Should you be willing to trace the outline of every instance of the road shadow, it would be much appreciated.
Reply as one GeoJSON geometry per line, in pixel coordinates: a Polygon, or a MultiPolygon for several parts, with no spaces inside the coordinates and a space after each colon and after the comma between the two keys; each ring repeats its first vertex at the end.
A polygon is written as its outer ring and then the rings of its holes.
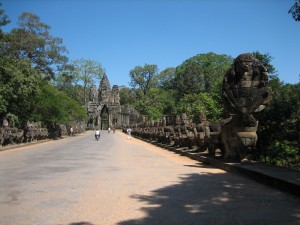
{"type": "Polygon", "coordinates": [[[139,219],[132,219],[119,222],[118,225],[131,225],[135,224],[152,225],[178,225],[196,224],[199,225],[250,225],[257,224],[261,225],[268,224],[276,225],[289,224],[300,224],[300,199],[293,196],[256,183],[248,179],[226,173],[219,174],[215,173],[196,173],[194,174],[182,175],[180,183],[154,190],[151,195],[133,195],[132,198],[144,203],[145,207],[138,209],[146,213],[146,217],[139,219]]]}

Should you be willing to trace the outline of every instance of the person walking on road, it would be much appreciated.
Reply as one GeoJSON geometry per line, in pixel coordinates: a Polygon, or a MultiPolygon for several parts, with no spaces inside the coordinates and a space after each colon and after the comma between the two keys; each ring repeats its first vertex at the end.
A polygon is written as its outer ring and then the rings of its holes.
{"type": "Polygon", "coordinates": [[[74,133],[73,127],[70,127],[70,136],[73,136],[73,131],[74,133]]]}
{"type": "Polygon", "coordinates": [[[128,138],[127,136],[128,141],[129,140],[131,139],[131,133],[132,131],[130,127],[127,129],[128,138]]]}
{"type": "Polygon", "coordinates": [[[100,130],[97,128],[95,132],[95,139],[98,141],[100,138],[100,130]]]}

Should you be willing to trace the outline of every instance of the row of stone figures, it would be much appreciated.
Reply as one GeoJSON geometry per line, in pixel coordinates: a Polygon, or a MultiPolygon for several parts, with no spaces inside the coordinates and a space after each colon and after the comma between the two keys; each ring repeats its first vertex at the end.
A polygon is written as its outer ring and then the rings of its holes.
{"type": "MultiPolygon", "coordinates": [[[[222,146],[221,137],[221,124],[225,122],[219,123],[213,123],[206,121],[205,115],[201,113],[198,118],[199,123],[195,123],[189,120],[187,114],[183,113],[182,115],[170,116],[163,116],[160,120],[156,121],[146,122],[141,123],[132,125],[132,135],[140,138],[178,148],[183,148],[194,149],[198,151],[203,151],[208,150],[209,155],[214,156],[217,149],[221,150],[222,156],[224,153],[222,146]]],[[[126,132],[127,128],[124,128],[123,131],[126,132]]]]}
{"type": "Polygon", "coordinates": [[[39,122],[33,123],[35,122],[28,122],[26,127],[25,129],[15,128],[17,127],[4,126],[0,128],[0,146],[2,146],[10,144],[18,144],[26,142],[30,142],[40,140],[47,139],[49,134],[47,128],[45,128],[41,127],[41,123],[39,122]]]}
{"type": "Polygon", "coordinates": [[[218,123],[213,123],[207,122],[204,115],[200,115],[200,122],[197,124],[189,122],[185,114],[179,116],[167,118],[162,118],[161,122],[149,124],[145,123],[137,124],[132,127],[133,134],[151,140],[153,140],[178,147],[184,146],[189,147],[196,145],[198,149],[203,149],[207,148],[212,156],[217,148],[221,149],[223,158],[228,161],[247,161],[251,160],[257,141],[257,135],[258,121],[255,114],[263,110],[272,98],[272,91],[268,86],[268,77],[267,70],[261,62],[251,53],[246,53],[238,56],[234,61],[231,67],[224,76],[222,87],[222,96],[225,112],[229,117],[218,123]]]}
{"type": "Polygon", "coordinates": [[[76,123],[72,124],[67,124],[69,125],[59,124],[55,125],[53,128],[49,129],[49,138],[55,139],[60,138],[66,136],[71,136],[82,133],[86,131],[86,127],[85,123],[76,123]]]}
{"type": "Polygon", "coordinates": [[[0,127],[0,146],[3,146],[11,144],[15,144],[26,143],[35,141],[44,140],[49,138],[54,139],[60,138],[64,136],[71,135],[75,135],[81,133],[85,131],[85,125],[81,124],[63,125],[55,125],[53,128],[49,129],[41,126],[41,122],[29,122],[28,120],[26,127],[23,129],[18,128],[9,126],[8,122],[3,123],[3,127],[0,127]]]}
{"type": "MultiPolygon", "coordinates": [[[[131,129],[132,131],[132,135],[146,140],[163,144],[170,147],[192,149],[201,152],[207,151],[210,156],[215,157],[217,149],[219,152],[219,156],[227,161],[239,161],[251,158],[251,155],[256,145],[257,140],[256,129],[242,131],[242,130],[236,133],[236,138],[227,139],[228,130],[233,119],[232,116],[219,122],[208,122],[204,114],[200,113],[198,120],[200,122],[196,123],[188,119],[186,112],[181,115],[171,116],[165,116],[157,121],[145,122],[132,125],[131,129]],[[235,145],[239,146],[239,149],[248,149],[247,156],[242,151],[232,155],[232,151],[228,149],[228,140],[235,143],[231,143],[231,146],[235,145]]],[[[123,128],[123,131],[126,132],[127,128],[123,128]]]]}

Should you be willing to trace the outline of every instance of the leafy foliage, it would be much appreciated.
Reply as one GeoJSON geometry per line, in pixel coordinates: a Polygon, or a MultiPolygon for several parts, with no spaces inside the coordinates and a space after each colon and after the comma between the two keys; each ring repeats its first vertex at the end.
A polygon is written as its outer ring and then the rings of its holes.
{"type": "Polygon", "coordinates": [[[296,0],[293,6],[289,9],[288,13],[292,14],[293,17],[295,21],[300,21],[300,1],[298,0],[296,0]]]}
{"type": "Polygon", "coordinates": [[[173,84],[176,73],[175,74],[176,69],[174,68],[166,68],[166,69],[160,72],[157,77],[158,85],[158,87],[162,88],[166,90],[174,89],[174,84],[173,84]]]}
{"type": "Polygon", "coordinates": [[[51,85],[47,83],[44,83],[40,95],[36,99],[35,115],[34,120],[39,121],[43,121],[46,125],[51,127],[53,124],[66,123],[70,121],[82,120],[87,119],[85,108],[81,107],[74,99],[70,98],[64,93],[59,91],[51,85]]]}
{"type": "Polygon", "coordinates": [[[222,116],[223,112],[223,108],[207,93],[198,93],[200,94],[190,93],[192,94],[187,94],[182,98],[181,99],[179,103],[179,113],[186,113],[195,120],[197,120],[197,118],[200,113],[204,113],[205,114],[207,119],[212,122],[220,120],[222,116]]]}
{"type": "Polygon", "coordinates": [[[4,42],[1,48],[1,53],[4,55],[8,55],[17,59],[26,59],[30,61],[33,67],[40,71],[44,77],[49,79],[54,77],[56,71],[60,69],[61,66],[67,62],[67,57],[62,54],[68,51],[66,49],[62,44],[62,39],[53,37],[49,34],[50,26],[40,22],[40,18],[36,15],[31,13],[22,13],[19,19],[19,27],[12,30],[10,34],[6,35],[6,38],[2,41],[4,42]]]}
{"type": "Polygon", "coordinates": [[[39,86],[41,79],[41,77],[37,71],[31,67],[29,60],[17,60],[7,57],[0,57],[0,101],[1,105],[0,110],[0,115],[2,118],[7,116],[8,114],[18,116],[18,121],[23,125],[26,121],[26,120],[30,115],[33,110],[34,105],[33,100],[38,94],[40,90],[39,86]]]}
{"type": "Polygon", "coordinates": [[[122,89],[121,87],[119,91],[120,99],[120,104],[123,105],[133,105],[133,104],[135,100],[135,95],[132,89],[126,87],[122,87],[122,89]]]}
{"type": "MultiPolygon", "coordinates": [[[[4,10],[0,9],[0,35],[2,35],[2,31],[1,27],[7,25],[9,22],[10,24],[10,21],[7,15],[6,15],[4,10]]],[[[0,6],[1,8],[2,4],[0,1],[0,6]]]]}
{"type": "Polygon", "coordinates": [[[71,65],[66,65],[64,70],[57,75],[55,81],[53,82],[55,87],[60,91],[64,92],[68,96],[71,98],[75,99],[79,104],[84,105],[85,98],[84,95],[84,90],[82,85],[77,84],[77,81],[73,73],[74,68],[73,65],[69,64],[71,65]]]}
{"type": "Polygon", "coordinates": [[[164,90],[157,88],[151,88],[150,90],[149,88],[147,95],[145,95],[141,98],[136,100],[133,105],[142,115],[146,115],[151,119],[157,119],[161,117],[163,115],[170,114],[174,113],[174,106],[175,102],[174,99],[170,93],[164,90]]]}
{"type": "Polygon", "coordinates": [[[140,89],[144,95],[146,95],[149,89],[155,87],[156,87],[157,81],[158,69],[157,65],[154,65],[146,64],[143,66],[137,66],[129,72],[131,79],[130,85],[135,89],[140,89]]]}
{"type": "Polygon", "coordinates": [[[152,73],[147,72],[148,65],[146,63],[145,67],[138,66],[130,72],[132,80],[131,86],[135,87],[135,101],[133,104],[140,113],[147,115],[151,118],[155,118],[159,115],[168,114],[178,114],[184,112],[196,116],[201,112],[206,112],[208,118],[214,121],[220,119],[222,114],[221,90],[222,80],[225,73],[230,66],[232,61],[231,57],[224,55],[218,55],[214,53],[200,54],[187,60],[182,64],[175,68],[168,68],[157,74],[157,67],[152,65],[152,73]],[[138,91],[141,90],[143,94],[138,91]]]}
{"type": "Polygon", "coordinates": [[[270,53],[267,53],[263,54],[258,51],[256,51],[252,53],[266,68],[268,72],[268,74],[271,79],[273,78],[277,78],[277,72],[275,68],[271,63],[271,62],[273,58],[268,54],[270,53]]]}
{"type": "Polygon", "coordinates": [[[177,92],[178,99],[182,97],[186,94],[206,92],[208,93],[215,90],[215,85],[221,81],[225,73],[230,66],[232,62],[232,58],[226,55],[218,55],[211,52],[206,54],[199,54],[187,60],[182,64],[176,68],[176,73],[174,81],[174,85],[177,92]]]}
{"type": "Polygon", "coordinates": [[[101,63],[98,62],[93,60],[87,59],[79,59],[72,61],[73,70],[69,73],[69,74],[76,84],[78,83],[82,83],[83,85],[83,89],[84,103],[86,106],[87,92],[87,88],[92,86],[95,82],[96,79],[96,81],[100,81],[105,71],[102,67],[101,63]]]}
{"type": "MultiPolygon", "coordinates": [[[[1,29],[0,44],[0,119],[7,118],[12,126],[24,127],[27,121],[40,121],[45,124],[50,125],[62,122],[66,123],[75,120],[82,120],[86,118],[86,112],[77,101],[68,97],[65,93],[60,92],[46,80],[54,76],[57,68],[65,63],[67,58],[60,54],[66,50],[62,45],[61,39],[52,37],[49,33],[49,26],[39,21],[39,17],[29,13],[23,13],[20,17],[19,24],[20,28],[13,29],[10,33],[4,33],[1,29]]],[[[0,26],[7,24],[8,22],[3,10],[0,10],[0,26]]],[[[65,82],[65,90],[72,86],[66,79],[65,82]]]]}
{"type": "Polygon", "coordinates": [[[259,138],[258,145],[259,150],[262,152],[261,159],[268,163],[296,168],[300,168],[299,162],[300,150],[300,98],[300,83],[294,85],[290,84],[283,84],[277,79],[270,81],[274,93],[272,103],[266,107],[265,111],[259,115],[260,123],[258,134],[259,138]]]}

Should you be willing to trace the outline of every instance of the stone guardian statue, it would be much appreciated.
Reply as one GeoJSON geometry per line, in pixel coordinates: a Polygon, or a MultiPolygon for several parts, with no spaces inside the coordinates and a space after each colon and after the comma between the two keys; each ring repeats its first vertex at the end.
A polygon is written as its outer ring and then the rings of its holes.
{"type": "Polygon", "coordinates": [[[230,161],[240,161],[245,162],[251,160],[252,153],[257,143],[257,133],[258,121],[254,118],[254,113],[263,110],[267,104],[271,101],[272,94],[271,89],[267,86],[268,82],[268,76],[267,71],[263,64],[257,60],[253,54],[246,53],[238,56],[231,67],[224,76],[222,88],[222,93],[225,110],[231,119],[226,124],[222,125],[221,134],[223,144],[225,152],[224,159],[230,161]]]}

